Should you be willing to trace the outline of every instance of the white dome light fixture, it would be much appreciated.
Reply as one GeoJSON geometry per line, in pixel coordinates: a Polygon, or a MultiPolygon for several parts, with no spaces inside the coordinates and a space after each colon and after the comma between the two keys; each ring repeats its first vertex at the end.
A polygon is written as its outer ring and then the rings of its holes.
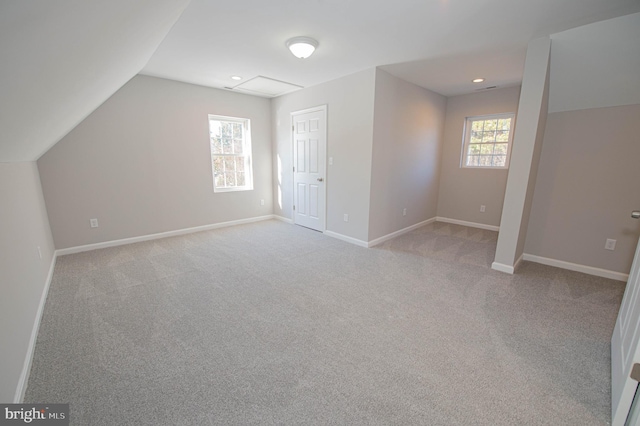
{"type": "Polygon", "coordinates": [[[311,56],[317,47],[319,42],[309,37],[305,37],[301,36],[299,37],[295,37],[287,40],[286,45],[294,56],[301,59],[305,59],[311,56]]]}

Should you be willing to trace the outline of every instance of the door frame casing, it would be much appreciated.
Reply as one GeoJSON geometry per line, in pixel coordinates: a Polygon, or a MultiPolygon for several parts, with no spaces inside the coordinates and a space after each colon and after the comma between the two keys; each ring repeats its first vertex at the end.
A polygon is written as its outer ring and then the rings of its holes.
{"type": "Polygon", "coordinates": [[[322,111],[324,115],[324,131],[325,139],[324,150],[322,153],[324,156],[324,170],[322,170],[324,182],[322,189],[322,195],[324,199],[324,208],[320,232],[325,232],[326,228],[328,205],[327,189],[328,183],[327,168],[328,136],[328,105],[326,104],[321,105],[296,111],[290,112],[290,122],[291,126],[290,135],[290,140],[292,151],[292,167],[290,170],[292,173],[292,207],[291,205],[292,222],[296,225],[296,213],[293,207],[296,203],[295,178],[293,170],[296,161],[295,126],[294,120],[296,116],[319,111],[322,111]]]}

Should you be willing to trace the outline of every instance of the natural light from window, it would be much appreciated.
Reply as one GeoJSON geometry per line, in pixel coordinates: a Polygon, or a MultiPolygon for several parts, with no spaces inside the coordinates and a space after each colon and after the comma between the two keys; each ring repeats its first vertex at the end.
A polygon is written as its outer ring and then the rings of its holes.
{"type": "Polygon", "coordinates": [[[250,119],[209,115],[210,145],[212,160],[214,192],[223,192],[247,190],[253,190],[251,155],[251,136],[250,119]]]}
{"type": "Polygon", "coordinates": [[[468,117],[465,122],[465,133],[461,166],[473,168],[497,168],[504,169],[508,168],[511,148],[512,135],[512,131],[515,115],[511,114],[501,114],[477,117],[468,117]]]}

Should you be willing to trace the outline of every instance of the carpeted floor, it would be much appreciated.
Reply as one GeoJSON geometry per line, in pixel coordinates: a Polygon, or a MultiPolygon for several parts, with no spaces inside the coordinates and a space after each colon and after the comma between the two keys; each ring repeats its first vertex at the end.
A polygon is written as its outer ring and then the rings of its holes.
{"type": "Polygon", "coordinates": [[[73,425],[242,425],[299,424],[374,425],[605,425],[610,417],[610,338],[624,288],[624,283],[525,262],[514,277],[490,269],[498,233],[436,222],[367,250],[300,227],[273,220],[177,237],[59,257],[44,311],[25,402],[70,403],[73,425]]]}

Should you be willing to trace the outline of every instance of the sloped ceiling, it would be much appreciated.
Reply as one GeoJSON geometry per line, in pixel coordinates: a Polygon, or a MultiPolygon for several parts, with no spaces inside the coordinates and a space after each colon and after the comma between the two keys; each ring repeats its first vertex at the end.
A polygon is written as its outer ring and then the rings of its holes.
{"type": "Polygon", "coordinates": [[[190,0],[120,0],[98,1],[74,0],[24,0],[20,1],[1,1],[0,6],[0,105],[0,162],[34,161],[38,158],[143,68],[188,4],[190,0]]]}
{"type": "Polygon", "coordinates": [[[554,112],[623,105],[640,104],[640,12],[630,15],[591,24],[552,35],[549,107],[549,112],[554,112]]]}
{"type": "MultiPolygon", "coordinates": [[[[306,87],[379,65],[396,76],[447,96],[470,92],[477,89],[469,80],[480,75],[487,79],[482,86],[504,86],[520,84],[526,46],[530,39],[606,19],[640,11],[640,0],[393,0],[27,0],[0,0],[0,162],[32,161],[37,159],[129,80],[138,73],[213,87],[235,86],[258,76],[306,87]],[[285,48],[286,39],[300,35],[314,36],[320,43],[317,52],[307,60],[296,59],[285,48]],[[229,78],[238,74],[244,78],[240,83],[229,78]]],[[[562,38],[554,38],[554,44],[561,46],[562,38]]]]}

